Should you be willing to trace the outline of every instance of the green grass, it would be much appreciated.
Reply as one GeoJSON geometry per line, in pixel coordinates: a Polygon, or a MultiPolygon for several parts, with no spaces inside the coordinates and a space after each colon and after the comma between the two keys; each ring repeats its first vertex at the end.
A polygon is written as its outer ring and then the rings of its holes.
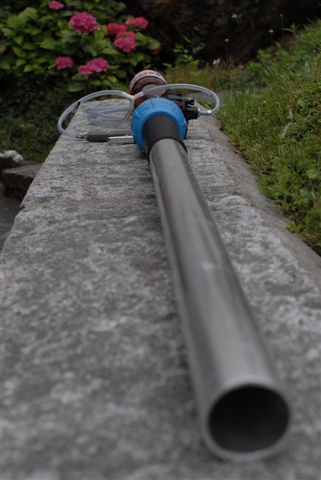
{"type": "MultiPolygon", "coordinates": [[[[295,34],[290,51],[278,46],[259,52],[258,60],[247,65],[243,69],[216,67],[201,69],[185,69],[188,80],[205,85],[224,92],[224,100],[219,116],[225,131],[242,154],[246,157],[257,177],[264,193],[276,202],[290,221],[289,229],[297,234],[321,255],[321,21],[307,27],[300,35],[295,34]]],[[[180,68],[170,73],[175,80],[184,76],[184,69],[180,68]]]]}
{"type": "Polygon", "coordinates": [[[276,202],[291,221],[289,229],[299,234],[312,248],[321,254],[321,21],[307,28],[298,38],[290,52],[279,47],[274,52],[270,50],[261,53],[258,62],[250,64],[245,70],[241,79],[237,80],[222,109],[220,116],[224,129],[231,135],[232,139],[249,161],[258,178],[265,194],[276,202]]]}
{"type": "Polygon", "coordinates": [[[238,94],[233,94],[226,102],[220,116],[225,130],[230,134],[234,142],[249,161],[253,169],[257,174],[264,193],[275,201],[292,221],[290,229],[298,234],[315,249],[321,252],[321,59],[320,56],[292,74],[288,72],[260,91],[247,90],[238,94]]]}

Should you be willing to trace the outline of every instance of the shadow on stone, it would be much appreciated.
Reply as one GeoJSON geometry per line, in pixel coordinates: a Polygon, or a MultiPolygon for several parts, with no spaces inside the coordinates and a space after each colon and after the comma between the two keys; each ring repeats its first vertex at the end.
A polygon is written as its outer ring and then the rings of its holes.
{"type": "Polygon", "coordinates": [[[1,210],[0,223],[0,251],[2,248],[6,238],[13,224],[15,217],[20,209],[20,203],[23,199],[30,185],[36,176],[41,166],[41,165],[31,162],[25,162],[22,156],[14,150],[9,150],[0,154],[0,206],[1,210]]]}

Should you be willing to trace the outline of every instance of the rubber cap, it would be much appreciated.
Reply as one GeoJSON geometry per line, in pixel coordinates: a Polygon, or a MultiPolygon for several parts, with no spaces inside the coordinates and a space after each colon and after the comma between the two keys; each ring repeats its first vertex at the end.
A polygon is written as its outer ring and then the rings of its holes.
{"type": "Polygon", "coordinates": [[[187,129],[187,123],[183,113],[175,103],[167,99],[161,98],[153,98],[145,101],[136,108],[132,116],[131,127],[135,141],[140,148],[145,152],[146,152],[143,135],[144,124],[151,118],[158,115],[165,115],[174,121],[178,129],[179,134],[182,140],[186,137],[187,129]]]}

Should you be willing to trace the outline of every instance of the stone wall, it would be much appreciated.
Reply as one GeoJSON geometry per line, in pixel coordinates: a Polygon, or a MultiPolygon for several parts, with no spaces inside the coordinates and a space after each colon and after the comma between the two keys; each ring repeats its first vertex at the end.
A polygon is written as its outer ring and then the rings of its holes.
{"type": "MultiPolygon", "coordinates": [[[[320,294],[320,258],[285,228],[286,222],[259,193],[252,175],[212,119],[203,118],[191,123],[187,141],[192,166],[255,314],[280,375],[286,382],[293,411],[293,429],[285,450],[273,459],[241,464],[223,462],[209,453],[202,444],[181,327],[176,307],[155,193],[148,163],[136,145],[114,145],[79,142],[60,137],[30,188],[2,252],[1,264],[2,324],[4,349],[2,405],[3,455],[2,480],[316,480],[320,471],[320,348],[321,303],[320,294]]],[[[70,126],[85,130],[85,117],[80,110],[70,126]]]]}

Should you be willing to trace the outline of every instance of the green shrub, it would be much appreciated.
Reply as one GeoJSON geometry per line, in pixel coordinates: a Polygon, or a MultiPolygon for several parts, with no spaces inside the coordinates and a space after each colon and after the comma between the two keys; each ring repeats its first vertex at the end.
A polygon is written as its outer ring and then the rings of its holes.
{"type": "Polygon", "coordinates": [[[239,86],[246,88],[253,87],[255,88],[267,86],[278,80],[282,77],[287,77],[290,71],[294,73],[317,55],[321,54],[321,22],[319,21],[314,25],[308,26],[301,34],[297,34],[294,26],[290,29],[295,35],[292,43],[292,47],[288,49],[283,48],[279,43],[265,50],[259,50],[256,61],[248,63],[240,81],[239,86]]]}
{"type": "Polygon", "coordinates": [[[8,78],[6,82],[3,81],[0,90],[0,103],[2,107],[0,113],[0,151],[14,149],[18,151],[26,160],[40,162],[44,160],[57,139],[59,135],[56,126],[57,119],[66,106],[75,101],[80,94],[68,92],[67,85],[65,82],[55,84],[49,80],[45,83],[40,81],[30,82],[26,79],[20,79],[18,90],[12,78],[8,78]]]}
{"type": "Polygon", "coordinates": [[[69,90],[73,92],[90,89],[107,88],[126,80],[139,68],[148,66],[153,58],[159,51],[159,42],[151,38],[143,33],[149,23],[142,17],[133,20],[123,15],[124,6],[121,2],[93,0],[84,1],[76,0],[64,0],[64,3],[55,1],[40,0],[37,8],[28,7],[16,14],[10,14],[7,7],[0,10],[0,75],[13,75],[17,78],[24,76],[46,80],[52,77],[63,81],[68,80],[69,90]],[[119,34],[120,38],[116,38],[116,33],[107,32],[106,25],[119,23],[125,31],[119,34]]]}

